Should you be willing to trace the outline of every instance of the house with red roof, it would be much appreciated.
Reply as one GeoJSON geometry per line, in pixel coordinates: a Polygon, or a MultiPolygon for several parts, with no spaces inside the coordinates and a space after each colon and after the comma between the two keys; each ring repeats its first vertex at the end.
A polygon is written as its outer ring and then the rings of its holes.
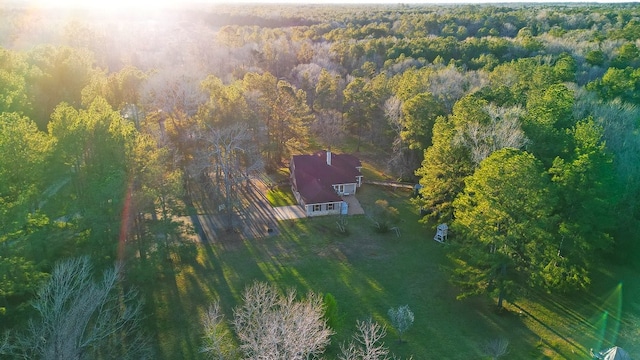
{"type": "Polygon", "coordinates": [[[305,208],[307,216],[347,214],[347,203],[343,200],[343,196],[353,196],[356,192],[357,188],[361,186],[363,177],[361,170],[362,166],[361,162],[357,157],[347,154],[337,154],[323,150],[310,155],[293,155],[290,164],[290,178],[293,193],[299,204],[305,208]]]}

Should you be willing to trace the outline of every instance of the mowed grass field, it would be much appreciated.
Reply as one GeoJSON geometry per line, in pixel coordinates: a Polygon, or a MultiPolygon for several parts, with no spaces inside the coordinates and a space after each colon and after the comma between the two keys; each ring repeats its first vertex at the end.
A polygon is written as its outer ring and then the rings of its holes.
{"type": "Polygon", "coordinates": [[[268,202],[269,200],[270,205],[274,207],[295,205],[298,204],[291,190],[290,186],[286,185],[281,185],[269,189],[266,195],[268,202]]]}
{"type": "Polygon", "coordinates": [[[201,331],[200,317],[212,301],[220,301],[227,317],[231,317],[245,286],[255,281],[271,282],[283,289],[294,288],[301,297],[309,291],[334,294],[341,318],[326,355],[328,359],[336,358],[341,343],[349,340],[354,333],[356,321],[371,318],[389,327],[385,343],[392,353],[402,358],[425,359],[483,359],[483,345],[492,339],[503,338],[510,342],[507,359],[588,359],[588,350],[615,342],[636,357],[640,357],[640,279],[636,272],[623,268],[608,268],[597,275],[591,293],[564,297],[531,291],[514,304],[508,303],[505,311],[497,314],[494,299],[479,297],[457,300],[458,291],[447,282],[447,246],[433,241],[434,224],[425,225],[418,223],[418,214],[409,201],[410,192],[365,185],[357,193],[365,211],[372,208],[376,200],[384,199],[399,210],[402,220],[397,224],[401,235],[375,233],[372,221],[365,216],[348,217],[347,235],[338,231],[335,217],[312,218],[281,222],[279,235],[259,239],[242,240],[232,235],[208,244],[188,244],[163,265],[152,281],[144,283],[141,292],[145,296],[148,315],[145,321],[147,330],[158,339],[157,359],[194,359],[205,358],[199,352],[201,331]],[[399,343],[386,315],[389,308],[406,304],[414,311],[415,321],[399,343]]]}

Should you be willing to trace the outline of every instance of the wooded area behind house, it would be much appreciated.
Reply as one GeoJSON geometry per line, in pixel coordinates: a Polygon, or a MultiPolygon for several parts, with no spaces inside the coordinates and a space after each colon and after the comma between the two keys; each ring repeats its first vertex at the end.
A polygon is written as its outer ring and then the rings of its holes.
{"type": "Polygon", "coordinates": [[[0,9],[0,307],[0,331],[23,328],[35,310],[29,305],[60,259],[87,256],[100,272],[112,268],[116,261],[124,261],[125,288],[147,282],[173,259],[192,256],[184,240],[190,231],[175,217],[193,214],[197,203],[218,214],[231,234],[242,208],[241,189],[249,179],[284,168],[292,155],[328,148],[349,150],[385,173],[389,180],[419,183],[422,189],[412,203],[425,224],[450,223],[449,276],[460,298],[489,293],[499,302],[516,300],[532,288],[559,295],[589,290],[593,271],[610,262],[638,269],[640,248],[640,7],[636,4],[582,4],[418,5],[194,5],[173,9],[95,11],[78,9],[5,6],[0,9]]]}

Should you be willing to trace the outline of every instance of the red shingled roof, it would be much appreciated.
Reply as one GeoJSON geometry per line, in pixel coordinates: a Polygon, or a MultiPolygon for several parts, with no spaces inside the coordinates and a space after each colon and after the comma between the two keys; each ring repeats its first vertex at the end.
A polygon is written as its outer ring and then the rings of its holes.
{"type": "Polygon", "coordinates": [[[294,181],[298,191],[306,204],[337,202],[341,200],[332,187],[334,185],[356,183],[357,177],[362,175],[357,168],[362,166],[360,160],[354,156],[347,154],[339,154],[331,153],[331,165],[327,164],[327,151],[320,151],[310,155],[294,155],[292,158],[292,163],[294,181]]]}

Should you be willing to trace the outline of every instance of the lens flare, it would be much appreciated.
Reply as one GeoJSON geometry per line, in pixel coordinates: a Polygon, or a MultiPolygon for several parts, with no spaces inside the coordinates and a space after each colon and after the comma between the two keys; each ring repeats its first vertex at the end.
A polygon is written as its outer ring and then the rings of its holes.
{"type": "Polygon", "coordinates": [[[590,323],[594,329],[592,349],[599,351],[608,347],[615,345],[619,334],[622,312],[623,297],[622,294],[622,283],[619,283],[606,298],[596,313],[591,319],[590,323]]]}

